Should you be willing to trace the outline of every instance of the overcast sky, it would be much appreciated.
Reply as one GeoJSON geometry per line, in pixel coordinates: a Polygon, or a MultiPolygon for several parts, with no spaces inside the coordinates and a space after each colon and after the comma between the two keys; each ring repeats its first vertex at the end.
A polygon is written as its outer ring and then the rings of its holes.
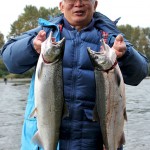
{"type": "MultiPolygon", "coordinates": [[[[98,0],[99,2],[97,10],[106,15],[112,20],[114,20],[118,18],[119,17],[121,17],[121,19],[118,24],[118,25],[125,24],[129,24],[135,27],[135,26],[146,27],[150,27],[150,10],[148,0],[98,0]]],[[[46,8],[53,8],[54,6],[58,6],[60,0],[4,0],[2,4],[0,6],[0,32],[2,32],[5,36],[8,35],[8,34],[10,30],[10,24],[17,20],[19,14],[23,13],[23,9],[24,9],[26,5],[32,5],[37,7],[38,8],[42,6],[43,6],[46,8]]]]}

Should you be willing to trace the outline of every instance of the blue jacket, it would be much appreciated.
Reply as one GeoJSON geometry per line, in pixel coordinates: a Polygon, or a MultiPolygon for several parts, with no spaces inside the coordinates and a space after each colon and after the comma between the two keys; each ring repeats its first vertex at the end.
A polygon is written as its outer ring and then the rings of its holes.
{"type": "MultiPolygon", "coordinates": [[[[41,29],[44,29],[48,35],[50,30],[55,31],[55,35],[58,39],[64,37],[66,38],[63,60],[63,70],[64,92],[64,97],[68,107],[69,111],[69,117],[63,118],[61,123],[59,144],[60,150],[103,150],[103,143],[100,128],[98,122],[92,122],[92,116],[93,110],[95,103],[95,94],[96,90],[94,76],[93,67],[87,53],[87,47],[92,47],[90,48],[98,52],[101,46],[99,42],[103,35],[101,31],[106,31],[109,35],[107,41],[108,46],[112,46],[115,38],[120,32],[112,21],[105,16],[99,13],[95,13],[91,22],[88,26],[79,32],[76,29],[72,28],[62,15],[48,22],[42,20],[40,21],[41,25],[37,28],[29,31],[14,39],[8,41],[3,48],[2,52],[3,60],[7,67],[10,72],[19,74],[23,73],[31,68],[36,65],[39,56],[34,49],[32,44],[33,39],[41,29]],[[60,33],[57,25],[63,24],[63,28],[60,33]]],[[[131,85],[138,85],[146,76],[148,72],[148,64],[147,60],[143,55],[136,51],[130,43],[125,39],[127,50],[124,56],[118,60],[119,65],[121,69],[124,79],[125,83],[131,85]]],[[[23,128],[22,133],[22,150],[37,150],[38,146],[33,144],[31,140],[33,136],[37,129],[36,122],[36,118],[28,118],[34,107],[34,75],[33,75],[30,87],[23,128]]]]}

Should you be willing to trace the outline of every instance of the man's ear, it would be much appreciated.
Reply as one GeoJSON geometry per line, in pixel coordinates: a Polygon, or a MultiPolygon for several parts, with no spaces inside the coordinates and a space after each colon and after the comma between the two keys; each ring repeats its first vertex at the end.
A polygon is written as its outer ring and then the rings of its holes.
{"type": "Polygon", "coordinates": [[[60,11],[63,13],[64,13],[64,2],[62,0],[59,4],[60,11]]]}
{"type": "Polygon", "coordinates": [[[98,1],[96,0],[94,6],[94,10],[96,10],[98,3],[98,1]]]}

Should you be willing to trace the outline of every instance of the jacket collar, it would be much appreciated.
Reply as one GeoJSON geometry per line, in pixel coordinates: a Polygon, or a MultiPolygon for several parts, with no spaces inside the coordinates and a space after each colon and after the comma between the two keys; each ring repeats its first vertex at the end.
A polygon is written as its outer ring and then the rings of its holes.
{"type": "MultiPolygon", "coordinates": [[[[69,22],[65,19],[67,18],[63,17],[63,26],[67,29],[71,31],[76,29],[75,28],[69,24],[69,22]]],[[[88,30],[92,28],[94,25],[95,21],[92,17],[92,19],[90,23],[87,27],[86,27],[81,30],[85,30],[88,29],[88,30]]]]}

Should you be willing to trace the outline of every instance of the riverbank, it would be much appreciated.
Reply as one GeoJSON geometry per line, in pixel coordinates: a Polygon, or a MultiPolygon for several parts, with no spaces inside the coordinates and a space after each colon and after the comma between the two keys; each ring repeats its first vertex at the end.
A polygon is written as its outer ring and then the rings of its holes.
{"type": "MultiPolygon", "coordinates": [[[[12,83],[17,83],[21,82],[22,83],[26,83],[31,81],[31,78],[7,78],[7,82],[12,83]]],[[[0,81],[1,83],[5,81],[4,80],[3,78],[0,78],[0,81]]]]}
{"type": "MultiPolygon", "coordinates": [[[[30,82],[31,80],[31,78],[7,78],[7,81],[11,83],[16,82],[30,82]]],[[[2,78],[0,78],[0,82],[4,82],[4,79],[2,78]]],[[[150,79],[150,76],[148,76],[144,79],[150,79]]]]}
{"type": "Polygon", "coordinates": [[[148,76],[144,79],[150,79],[150,76],[148,76]]]}

